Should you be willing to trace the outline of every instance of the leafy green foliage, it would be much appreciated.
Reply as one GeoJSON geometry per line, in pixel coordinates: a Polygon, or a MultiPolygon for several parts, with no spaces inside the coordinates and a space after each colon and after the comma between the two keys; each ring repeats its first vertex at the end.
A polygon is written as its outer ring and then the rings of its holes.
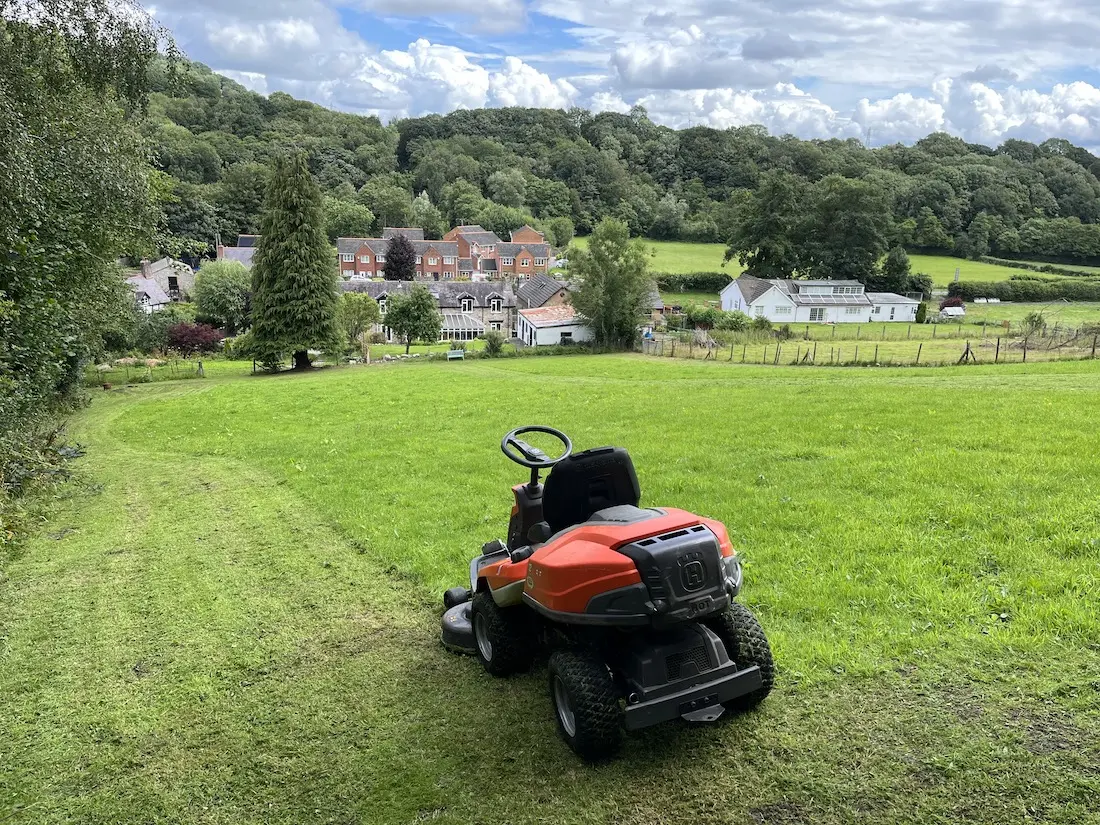
{"type": "Polygon", "coordinates": [[[450,230],[441,210],[433,204],[426,191],[413,200],[411,212],[411,225],[423,229],[427,239],[434,240],[440,239],[450,230]]]}
{"type": "Polygon", "coordinates": [[[236,261],[205,261],[197,274],[192,296],[199,314],[225,330],[227,335],[233,336],[248,326],[252,283],[251,274],[244,265],[236,261]]]}
{"type": "Polygon", "coordinates": [[[405,345],[407,354],[411,345],[415,341],[433,342],[438,340],[442,327],[442,318],[439,313],[435,300],[427,289],[420,285],[415,285],[408,295],[396,294],[389,298],[385,323],[405,345]]]}
{"type": "Polygon", "coordinates": [[[253,310],[252,340],[259,353],[293,353],[296,369],[309,367],[308,349],[313,348],[324,350],[340,348],[340,337],[336,322],[336,270],[333,256],[324,233],[320,190],[308,169],[305,154],[296,153],[277,159],[265,202],[265,210],[252,273],[253,310]]]}
{"type": "Polygon", "coordinates": [[[368,207],[356,202],[344,200],[331,196],[323,196],[323,210],[326,233],[329,241],[334,244],[339,237],[363,238],[371,236],[375,222],[375,216],[368,207]]]}
{"type": "Polygon", "coordinates": [[[632,346],[637,334],[638,325],[648,310],[655,287],[648,271],[645,249],[639,241],[631,240],[625,223],[612,219],[605,219],[597,227],[584,250],[575,247],[571,248],[569,274],[575,290],[570,293],[570,300],[580,316],[591,326],[597,345],[610,348],[626,348],[632,346]]]}
{"type": "Polygon", "coordinates": [[[948,287],[948,295],[957,296],[969,302],[978,297],[995,298],[1005,301],[1020,302],[1041,302],[1058,300],[1079,301],[1100,301],[1100,280],[1085,278],[1059,278],[1047,280],[1036,278],[1016,278],[1011,280],[989,283],[966,281],[951,283],[948,287]]]}
{"type": "Polygon", "coordinates": [[[493,357],[499,356],[502,352],[505,341],[504,335],[498,330],[490,330],[485,333],[485,351],[488,356],[493,357]]]}
{"type": "Polygon", "coordinates": [[[340,297],[338,312],[339,322],[345,333],[349,345],[355,345],[361,342],[364,334],[381,321],[381,315],[378,302],[366,293],[350,292],[344,292],[340,297]]]}
{"type": "Polygon", "coordinates": [[[415,278],[416,270],[416,253],[412,242],[403,234],[398,234],[390,240],[386,253],[386,259],[384,263],[384,271],[386,280],[397,281],[411,281],[415,278]]]}
{"type": "Polygon", "coordinates": [[[556,217],[545,223],[545,231],[548,242],[554,247],[561,249],[567,248],[572,241],[575,235],[575,230],[572,220],[567,217],[556,217]]]}
{"type": "Polygon", "coordinates": [[[926,323],[928,315],[928,301],[921,301],[916,312],[915,321],[918,324],[922,324],[926,323]]]}

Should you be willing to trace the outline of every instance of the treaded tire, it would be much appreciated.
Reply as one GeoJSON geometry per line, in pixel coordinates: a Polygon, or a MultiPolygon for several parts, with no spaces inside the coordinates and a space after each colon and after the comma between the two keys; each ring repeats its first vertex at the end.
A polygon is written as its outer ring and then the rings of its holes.
{"type": "Polygon", "coordinates": [[[560,734],[572,750],[585,761],[601,761],[611,757],[620,749],[623,732],[623,713],[614,683],[605,663],[595,653],[578,650],[558,650],[551,655],[548,666],[550,694],[560,734]],[[566,713],[562,713],[561,698],[563,693],[567,702],[566,713]]]}
{"type": "Polygon", "coordinates": [[[705,624],[721,638],[731,660],[742,667],[759,666],[763,684],[760,689],[725,703],[726,708],[733,711],[744,711],[755,707],[768,696],[774,684],[775,668],[770,646],[758,621],[748,608],[737,602],[731,602],[730,606],[716,617],[706,620],[705,624]]]}
{"type": "Polygon", "coordinates": [[[475,593],[471,606],[471,621],[474,630],[476,654],[487,672],[498,677],[505,677],[526,671],[531,667],[534,656],[535,640],[530,619],[523,606],[500,608],[488,591],[475,593]]]}

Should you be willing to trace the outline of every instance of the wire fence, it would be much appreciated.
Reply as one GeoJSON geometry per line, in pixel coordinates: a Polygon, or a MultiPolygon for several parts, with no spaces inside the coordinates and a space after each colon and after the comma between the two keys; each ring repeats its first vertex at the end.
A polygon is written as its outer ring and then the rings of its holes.
{"type": "Polygon", "coordinates": [[[844,340],[784,339],[750,339],[721,343],[709,337],[665,335],[643,340],[640,351],[648,356],[773,366],[933,366],[986,363],[1023,363],[1043,361],[1095,359],[1100,348],[1100,334],[1086,328],[1062,330],[1058,335],[1036,333],[1019,337],[997,336],[983,338],[963,337],[863,340],[851,338],[844,340]]]}

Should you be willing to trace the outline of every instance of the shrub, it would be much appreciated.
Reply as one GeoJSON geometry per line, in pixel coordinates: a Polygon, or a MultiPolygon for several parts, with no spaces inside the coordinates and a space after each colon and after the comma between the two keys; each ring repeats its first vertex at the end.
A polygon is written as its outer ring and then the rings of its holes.
{"type": "Polygon", "coordinates": [[[1046,329],[1047,325],[1043,313],[1038,311],[1034,311],[1027,314],[1023,319],[1022,324],[1026,335],[1031,335],[1046,329]]]}
{"type": "Polygon", "coordinates": [[[502,352],[505,339],[502,333],[497,330],[490,330],[484,335],[485,345],[485,351],[488,356],[493,357],[499,356],[502,352]]]}
{"type": "Polygon", "coordinates": [[[751,323],[751,329],[755,332],[771,332],[773,328],[771,322],[765,317],[761,316],[753,319],[751,323]]]}
{"type": "Polygon", "coordinates": [[[748,315],[738,310],[728,312],[724,312],[719,320],[717,327],[718,329],[730,331],[743,331],[749,328],[751,320],[748,315]]]}
{"type": "Polygon", "coordinates": [[[169,328],[182,323],[191,323],[195,321],[196,311],[194,304],[173,303],[158,311],[148,314],[143,314],[138,322],[134,338],[134,346],[143,353],[152,353],[169,349],[168,334],[169,328]]]}
{"type": "Polygon", "coordinates": [[[172,349],[178,350],[185,356],[214,352],[220,349],[224,335],[218,330],[210,326],[202,324],[180,323],[170,327],[167,331],[168,346],[172,349]]]}
{"type": "Polygon", "coordinates": [[[977,297],[994,298],[1004,301],[1027,302],[1042,302],[1058,300],[1079,301],[1100,301],[1100,281],[1085,278],[1048,280],[1020,277],[1007,281],[987,283],[983,282],[966,282],[952,283],[948,288],[949,295],[967,300],[972,300],[977,297]]]}
{"type": "Polygon", "coordinates": [[[386,343],[386,338],[384,333],[379,331],[377,332],[372,332],[369,337],[369,344],[382,344],[386,343]]]}
{"type": "Polygon", "coordinates": [[[723,314],[721,310],[712,307],[695,304],[689,304],[684,311],[684,315],[687,321],[692,327],[702,329],[712,329],[716,327],[721,319],[723,314]]]}
{"type": "Polygon", "coordinates": [[[466,342],[454,340],[450,341],[450,350],[455,351],[465,351],[467,347],[466,342]]]}
{"type": "Polygon", "coordinates": [[[915,320],[916,323],[921,324],[926,323],[928,316],[928,301],[922,301],[919,305],[916,313],[915,320]]]}
{"type": "Polygon", "coordinates": [[[939,307],[941,311],[947,308],[964,307],[965,304],[962,298],[955,296],[949,297],[940,302],[939,307]]]}

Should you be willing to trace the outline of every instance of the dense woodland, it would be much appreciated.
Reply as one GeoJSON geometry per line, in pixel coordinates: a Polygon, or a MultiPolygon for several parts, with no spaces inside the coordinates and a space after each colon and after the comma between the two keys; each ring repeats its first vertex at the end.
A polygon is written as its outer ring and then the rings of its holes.
{"type": "MultiPolygon", "coordinates": [[[[633,234],[657,238],[750,244],[778,228],[742,225],[755,196],[777,224],[792,218],[783,209],[795,202],[800,221],[817,209],[817,235],[835,234],[838,213],[875,215],[865,228],[875,253],[896,245],[976,257],[984,254],[1082,263],[1100,261],[1100,158],[1057,138],[1038,145],[1012,139],[993,149],[939,132],[911,146],[895,145],[869,150],[856,140],[811,140],[771,136],[761,127],[671,129],[653,124],[640,107],[627,114],[527,109],[485,109],[414,118],[383,126],[377,119],[336,112],[277,92],[264,98],[198,64],[185,64],[175,79],[160,62],[152,68],[150,105],[142,126],[164,177],[166,223],[160,240],[163,251],[205,248],[218,233],[228,243],[240,232],[257,232],[261,198],[274,154],[291,145],[305,149],[323,191],[330,236],[377,231],[381,225],[419,225],[435,236],[457,222],[479,222],[502,233],[532,217],[546,228],[553,218],[568,218],[583,235],[606,215],[624,220],[633,234]]],[[[814,227],[786,231],[814,233],[814,227]]]]}

